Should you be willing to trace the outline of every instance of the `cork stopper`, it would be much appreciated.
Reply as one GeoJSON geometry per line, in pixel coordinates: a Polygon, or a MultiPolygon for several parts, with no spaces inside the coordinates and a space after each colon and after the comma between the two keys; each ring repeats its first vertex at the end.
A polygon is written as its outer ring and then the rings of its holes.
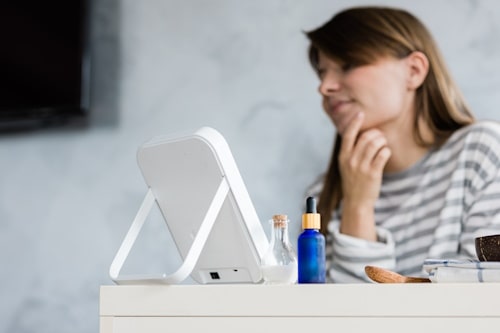
{"type": "Polygon", "coordinates": [[[280,228],[286,227],[287,223],[288,223],[288,219],[287,215],[281,214],[276,214],[278,215],[273,215],[272,220],[273,218],[273,223],[275,227],[282,227],[280,228]]]}

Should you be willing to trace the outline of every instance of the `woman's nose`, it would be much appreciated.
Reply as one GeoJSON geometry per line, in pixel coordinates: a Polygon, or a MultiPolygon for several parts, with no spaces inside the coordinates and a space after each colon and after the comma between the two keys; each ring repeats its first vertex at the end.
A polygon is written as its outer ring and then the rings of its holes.
{"type": "Polygon", "coordinates": [[[332,73],[332,74],[325,75],[321,80],[319,87],[318,86],[319,93],[325,96],[337,91],[340,89],[340,78],[332,73]]]}

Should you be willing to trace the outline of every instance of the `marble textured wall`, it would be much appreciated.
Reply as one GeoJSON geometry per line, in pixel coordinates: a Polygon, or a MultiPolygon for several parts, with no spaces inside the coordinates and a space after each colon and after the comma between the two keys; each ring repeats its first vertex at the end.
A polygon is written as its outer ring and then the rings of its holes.
{"type": "MultiPolygon", "coordinates": [[[[305,188],[326,166],[333,132],[328,120],[322,113],[316,89],[317,81],[306,60],[306,41],[301,31],[313,28],[325,21],[337,10],[349,5],[370,3],[396,5],[409,9],[421,18],[433,32],[459,85],[479,118],[498,119],[497,109],[500,105],[500,5],[495,0],[347,1],[316,0],[306,1],[258,1],[94,0],[92,34],[93,56],[92,125],[88,129],[72,131],[40,131],[0,137],[0,261],[2,268],[0,288],[0,332],[96,332],[98,328],[98,287],[110,283],[107,273],[111,261],[130,224],[146,190],[135,161],[136,148],[151,136],[209,125],[222,132],[229,143],[261,219],[265,222],[273,213],[288,213],[292,219],[291,236],[297,236],[305,188]]],[[[139,240],[126,269],[135,273],[175,268],[179,261],[159,217],[154,215],[139,240]]]]}

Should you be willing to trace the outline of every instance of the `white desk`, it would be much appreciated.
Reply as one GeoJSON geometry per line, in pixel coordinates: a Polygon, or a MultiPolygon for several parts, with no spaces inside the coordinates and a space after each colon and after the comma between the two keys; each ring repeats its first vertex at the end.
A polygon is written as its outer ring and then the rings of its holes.
{"type": "Polygon", "coordinates": [[[111,333],[204,332],[209,333],[241,332],[258,333],[278,332],[282,333],[345,332],[382,332],[386,333],[429,332],[468,332],[498,332],[500,328],[500,283],[488,284],[343,284],[278,286],[260,285],[210,285],[148,286],[102,286],[100,292],[100,333],[111,333]]]}

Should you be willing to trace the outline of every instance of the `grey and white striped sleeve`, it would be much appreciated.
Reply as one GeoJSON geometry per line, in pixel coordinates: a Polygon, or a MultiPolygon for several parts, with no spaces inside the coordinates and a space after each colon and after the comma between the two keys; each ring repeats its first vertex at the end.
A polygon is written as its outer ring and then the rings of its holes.
{"type": "Polygon", "coordinates": [[[466,181],[467,185],[464,197],[464,213],[462,217],[462,233],[460,237],[460,255],[472,257],[475,257],[475,248],[474,241],[476,237],[484,235],[500,234],[500,133],[487,129],[480,134],[479,140],[471,146],[470,157],[466,165],[466,181]]]}
{"type": "Polygon", "coordinates": [[[372,281],[366,276],[364,268],[368,265],[377,266],[391,270],[395,270],[396,264],[395,245],[391,233],[383,228],[377,226],[377,243],[339,233],[339,221],[333,221],[329,226],[329,233],[332,237],[332,241],[328,253],[330,266],[329,267],[329,279],[333,282],[354,283],[372,281]]]}

